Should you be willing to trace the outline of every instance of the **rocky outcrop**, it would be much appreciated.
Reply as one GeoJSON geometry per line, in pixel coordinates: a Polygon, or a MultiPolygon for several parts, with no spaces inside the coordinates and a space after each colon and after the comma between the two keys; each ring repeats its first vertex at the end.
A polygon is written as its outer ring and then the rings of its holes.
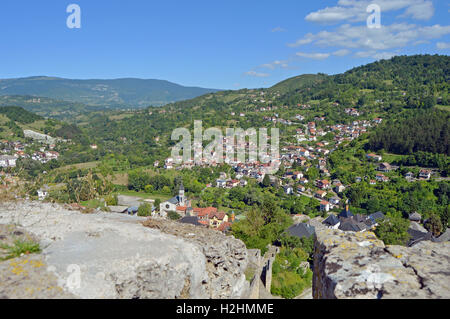
{"type": "MultiPolygon", "coordinates": [[[[57,279],[57,287],[62,288],[64,292],[79,298],[238,298],[249,289],[244,273],[247,265],[247,250],[241,241],[212,230],[198,228],[167,222],[160,222],[158,227],[142,226],[146,219],[127,215],[106,213],[82,214],[77,211],[68,210],[59,205],[37,202],[18,202],[16,203],[1,203],[0,208],[0,224],[12,224],[19,225],[39,239],[43,251],[40,256],[45,267],[39,267],[40,271],[44,269],[57,279]]],[[[31,272],[17,280],[17,275],[6,270],[1,276],[0,282],[4,281],[4,274],[8,274],[11,283],[26,283],[37,291],[47,288],[37,285],[31,272]]],[[[6,290],[0,292],[3,297],[21,297],[20,293],[10,296],[6,290]]],[[[36,294],[32,297],[43,298],[54,296],[36,294]]],[[[1,263],[6,268],[11,260],[1,263]]]]}
{"type": "Polygon", "coordinates": [[[316,234],[314,257],[313,295],[315,299],[326,298],[428,298],[450,298],[450,242],[436,243],[428,241],[420,243],[410,248],[399,246],[386,246],[371,232],[354,233],[328,229],[319,229],[316,234]]]}

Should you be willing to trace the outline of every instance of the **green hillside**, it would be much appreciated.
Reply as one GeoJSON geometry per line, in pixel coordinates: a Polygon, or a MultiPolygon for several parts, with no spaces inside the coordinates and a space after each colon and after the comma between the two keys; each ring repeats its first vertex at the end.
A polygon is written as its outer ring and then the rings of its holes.
{"type": "Polygon", "coordinates": [[[81,103],[75,103],[43,97],[14,95],[15,96],[6,95],[4,96],[0,96],[0,106],[6,106],[13,105],[21,107],[40,116],[56,118],[56,119],[69,120],[78,115],[90,111],[94,110],[97,108],[89,107],[81,103]]]}
{"type": "Polygon", "coordinates": [[[328,75],[322,74],[306,74],[287,79],[278,83],[270,88],[270,91],[277,92],[283,94],[288,92],[297,90],[320,83],[326,79],[328,75]]]}

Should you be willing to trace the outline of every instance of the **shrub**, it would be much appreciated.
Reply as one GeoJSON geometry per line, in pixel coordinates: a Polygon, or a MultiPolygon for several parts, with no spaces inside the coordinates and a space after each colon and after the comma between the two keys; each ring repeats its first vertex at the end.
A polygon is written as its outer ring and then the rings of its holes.
{"type": "Polygon", "coordinates": [[[144,203],[139,206],[137,215],[142,217],[151,216],[152,211],[152,207],[151,205],[147,203],[144,203]]]}
{"type": "Polygon", "coordinates": [[[168,215],[169,219],[173,220],[177,220],[181,218],[181,217],[178,213],[174,212],[168,212],[168,215]]]}
{"type": "Polygon", "coordinates": [[[111,195],[106,198],[106,205],[111,206],[117,206],[118,204],[118,198],[117,194],[113,194],[115,195],[111,195]]]}

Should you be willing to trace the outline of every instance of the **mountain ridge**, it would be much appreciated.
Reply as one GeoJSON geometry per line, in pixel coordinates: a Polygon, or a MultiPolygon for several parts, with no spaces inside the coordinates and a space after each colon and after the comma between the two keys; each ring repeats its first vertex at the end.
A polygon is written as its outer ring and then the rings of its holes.
{"type": "Polygon", "coordinates": [[[166,104],[199,96],[209,93],[221,91],[217,89],[205,88],[193,86],[185,86],[165,80],[153,79],[128,78],[106,79],[70,79],[57,77],[41,76],[32,76],[22,78],[0,79],[0,96],[9,96],[26,95],[30,96],[43,97],[75,103],[81,103],[90,106],[98,106],[106,108],[143,108],[151,105],[156,106],[161,106],[166,104]]]}

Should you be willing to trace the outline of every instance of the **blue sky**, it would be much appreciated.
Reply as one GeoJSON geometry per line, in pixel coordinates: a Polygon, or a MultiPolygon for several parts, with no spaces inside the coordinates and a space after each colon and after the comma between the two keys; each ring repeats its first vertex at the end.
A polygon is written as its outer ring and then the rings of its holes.
{"type": "Polygon", "coordinates": [[[319,1],[281,0],[213,1],[209,0],[175,1],[132,0],[128,1],[102,0],[42,0],[38,1],[2,0],[0,4],[0,78],[9,78],[42,75],[81,79],[130,77],[164,79],[184,85],[226,89],[236,89],[246,87],[266,87],[292,76],[307,73],[340,73],[353,67],[396,55],[426,53],[450,54],[449,1],[433,0],[335,0],[319,1]],[[81,7],[81,29],[68,29],[66,7],[73,2],[81,7]],[[372,3],[377,3],[381,9],[381,29],[368,29],[366,19],[370,14],[365,9],[372,3]]]}

